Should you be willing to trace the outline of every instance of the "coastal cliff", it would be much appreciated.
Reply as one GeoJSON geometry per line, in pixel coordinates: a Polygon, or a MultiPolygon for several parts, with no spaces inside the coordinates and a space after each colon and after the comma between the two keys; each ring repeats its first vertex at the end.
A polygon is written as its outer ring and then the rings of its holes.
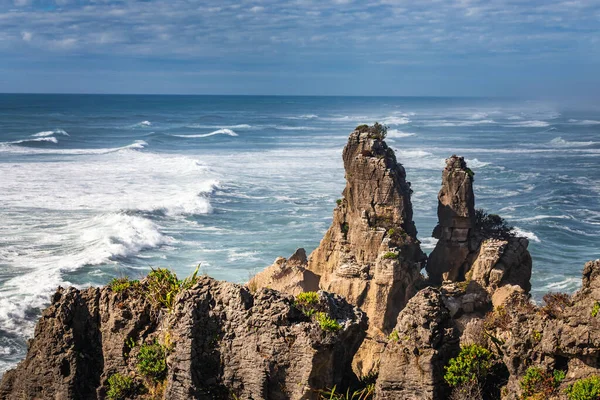
{"type": "Polygon", "coordinates": [[[168,270],[154,270],[141,282],[118,278],[105,288],[59,289],[39,321],[25,360],[4,375],[0,384],[0,399],[38,398],[43,399],[319,399],[323,398],[398,399],[599,399],[600,377],[600,259],[584,265],[582,288],[575,295],[547,294],[542,305],[535,305],[529,297],[532,262],[526,238],[517,237],[501,217],[475,209],[474,175],[463,158],[453,155],[445,162],[438,199],[438,223],[432,235],[439,240],[429,259],[422,252],[413,220],[411,189],[405,170],[385,141],[386,127],[360,125],[350,135],[343,156],[347,184],[333,212],[333,221],[317,249],[309,256],[300,248],[288,259],[281,257],[243,286],[194,275],[181,281],[168,270]]]}

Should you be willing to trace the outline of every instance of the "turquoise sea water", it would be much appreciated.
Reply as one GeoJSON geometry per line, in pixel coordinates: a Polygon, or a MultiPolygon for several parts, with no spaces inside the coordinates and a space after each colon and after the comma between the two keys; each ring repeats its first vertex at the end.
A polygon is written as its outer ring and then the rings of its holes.
{"type": "Polygon", "coordinates": [[[437,199],[444,159],[453,154],[463,155],[475,172],[476,206],[502,215],[523,235],[528,236],[534,261],[533,294],[538,300],[545,291],[573,291],[578,287],[583,262],[600,256],[600,110],[566,108],[542,102],[484,99],[428,98],[184,96],[0,95],[0,373],[22,358],[36,319],[57,285],[101,285],[116,276],[140,277],[153,266],[169,267],[185,277],[201,262],[203,271],[219,279],[241,282],[279,256],[288,256],[298,247],[314,250],[330,223],[332,209],[344,186],[341,151],[353,126],[378,121],[390,126],[388,141],[405,167],[414,192],[412,200],[419,237],[428,253],[436,243],[430,236],[436,221],[437,199]]]}

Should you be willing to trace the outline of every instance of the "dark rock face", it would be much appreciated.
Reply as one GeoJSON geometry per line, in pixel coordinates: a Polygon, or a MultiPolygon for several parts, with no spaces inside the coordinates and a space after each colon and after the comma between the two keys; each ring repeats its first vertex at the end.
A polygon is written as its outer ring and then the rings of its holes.
{"type": "Polygon", "coordinates": [[[539,366],[550,371],[557,369],[566,371],[566,377],[556,392],[563,393],[567,386],[576,380],[595,374],[600,374],[600,315],[593,316],[594,305],[600,301],[600,260],[586,262],[583,273],[583,287],[570,298],[540,307],[533,306],[523,294],[514,293],[510,296],[501,310],[495,312],[496,320],[492,325],[492,334],[501,341],[503,360],[509,371],[510,377],[506,387],[508,394],[507,399],[519,399],[522,392],[520,382],[529,366],[539,366]]]}
{"type": "Polygon", "coordinates": [[[351,376],[351,360],[364,337],[367,324],[366,315],[337,296],[320,292],[318,308],[340,323],[341,329],[332,332],[326,331],[295,307],[293,299],[272,290],[261,290],[253,296],[245,287],[204,277],[193,287],[177,296],[172,312],[153,310],[144,295],[123,292],[115,293],[109,288],[80,291],[75,289],[59,290],[38,325],[26,359],[13,370],[6,373],[0,384],[0,399],[38,398],[77,399],[105,398],[108,389],[107,378],[116,373],[128,376],[135,375],[137,346],[128,343],[161,341],[170,343],[167,360],[168,372],[164,383],[165,397],[171,399],[203,399],[226,398],[233,394],[241,398],[270,399],[315,399],[317,390],[344,384],[351,376]]]}
{"type": "Polygon", "coordinates": [[[399,314],[396,327],[391,336],[381,358],[380,369],[376,387],[376,399],[418,399],[429,400],[444,399],[449,390],[444,381],[444,365],[459,352],[459,338],[458,331],[448,309],[444,305],[442,294],[437,289],[427,288],[422,290],[410,300],[405,309],[399,314]]]}
{"type": "Polygon", "coordinates": [[[474,281],[488,292],[494,306],[498,306],[514,292],[529,293],[532,264],[531,257],[527,249],[529,243],[526,238],[514,237],[508,234],[503,237],[495,237],[476,226],[475,198],[473,191],[473,172],[468,168],[464,158],[453,155],[447,161],[442,176],[442,187],[438,196],[438,223],[432,235],[439,239],[429,258],[426,268],[432,283],[437,284],[444,282],[474,281]]]}
{"type": "Polygon", "coordinates": [[[470,251],[469,247],[475,226],[475,199],[473,191],[473,173],[468,169],[463,157],[453,156],[446,160],[446,166],[442,174],[442,187],[438,195],[438,225],[434,228],[433,236],[439,240],[429,259],[427,265],[427,271],[432,281],[436,283],[441,283],[442,279],[456,281],[465,275],[465,263],[470,251]]]}

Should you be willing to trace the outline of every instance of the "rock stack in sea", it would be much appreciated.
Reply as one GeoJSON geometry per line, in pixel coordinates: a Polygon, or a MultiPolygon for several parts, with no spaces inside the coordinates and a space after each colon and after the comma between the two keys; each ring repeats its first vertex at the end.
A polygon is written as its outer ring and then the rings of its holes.
{"type": "Polygon", "coordinates": [[[411,189],[404,169],[385,142],[385,126],[359,126],[351,133],[343,154],[347,185],[333,212],[333,222],[317,249],[308,257],[302,248],[287,259],[281,257],[243,286],[201,276],[179,281],[167,270],[156,270],[140,282],[120,279],[103,288],[59,289],[40,319],[25,360],[4,375],[0,384],[0,399],[160,399],[321,399],[356,390],[365,399],[586,399],[585,390],[600,390],[600,259],[584,265],[582,288],[575,294],[546,294],[543,306],[532,303],[529,293],[532,264],[527,240],[516,236],[499,216],[475,209],[474,175],[463,158],[453,155],[446,161],[438,203],[438,224],[433,234],[439,241],[428,260],[421,250],[412,214],[411,189]]]}

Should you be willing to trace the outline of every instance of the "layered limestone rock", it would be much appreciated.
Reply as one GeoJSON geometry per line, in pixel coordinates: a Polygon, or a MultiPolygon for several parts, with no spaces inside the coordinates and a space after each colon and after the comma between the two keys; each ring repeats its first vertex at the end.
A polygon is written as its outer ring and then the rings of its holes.
{"type": "Polygon", "coordinates": [[[473,191],[473,172],[468,168],[464,158],[454,155],[446,160],[446,166],[442,175],[442,187],[438,196],[438,223],[432,235],[439,239],[428,260],[426,268],[432,283],[471,281],[487,291],[494,306],[500,305],[514,292],[529,293],[532,262],[531,257],[527,249],[529,243],[526,238],[516,237],[504,226],[501,218],[496,215],[488,215],[475,209],[475,197],[473,191]]]}
{"type": "Polygon", "coordinates": [[[442,186],[438,195],[438,208],[437,212],[439,221],[433,232],[433,237],[438,239],[438,243],[430,255],[427,265],[427,271],[433,283],[441,283],[442,279],[453,281],[461,280],[464,276],[467,258],[471,250],[471,240],[473,236],[475,227],[475,199],[473,191],[473,172],[468,168],[463,158],[454,155],[446,160],[446,166],[442,174],[442,186]]]}
{"type": "Polygon", "coordinates": [[[444,368],[450,359],[459,352],[459,335],[449,311],[444,304],[444,299],[440,291],[432,288],[426,288],[421,291],[409,301],[406,307],[398,316],[396,327],[390,336],[389,341],[381,358],[379,373],[375,391],[377,399],[386,399],[393,400],[398,399],[429,400],[446,399],[449,389],[443,380],[444,368]]]}
{"type": "Polygon", "coordinates": [[[403,166],[398,163],[393,152],[373,127],[369,128],[361,126],[351,134],[343,152],[343,158],[347,183],[341,200],[333,213],[333,222],[318,247],[309,257],[309,269],[320,276],[320,287],[324,290],[340,294],[367,313],[371,330],[388,334],[395,325],[398,314],[415,292],[415,284],[420,281],[420,270],[425,258],[416,236],[417,232],[412,217],[411,190],[403,166]]]}
{"type": "Polygon", "coordinates": [[[243,286],[202,277],[196,284],[176,297],[171,311],[156,309],[146,297],[147,281],[116,293],[111,288],[60,289],[39,321],[26,358],[14,369],[6,373],[0,383],[0,399],[40,398],[65,399],[104,399],[109,389],[109,378],[116,375],[133,378],[135,388],[127,392],[127,398],[142,398],[149,391],[169,399],[208,399],[236,397],[246,399],[316,399],[318,390],[344,385],[351,374],[350,366],[353,355],[364,338],[367,321],[364,314],[338,296],[321,292],[313,307],[339,323],[336,329],[326,330],[295,306],[294,299],[272,290],[264,289],[253,295],[243,286]],[[167,370],[161,381],[140,375],[140,354],[142,344],[160,343],[166,355],[167,370]]]}
{"type": "Polygon", "coordinates": [[[416,287],[421,281],[420,271],[426,258],[420,248],[415,225],[412,219],[411,189],[403,166],[397,162],[394,152],[386,144],[376,125],[372,127],[361,126],[351,134],[343,152],[343,159],[347,183],[341,200],[333,213],[333,222],[318,247],[309,257],[309,269],[320,277],[320,287],[324,290],[339,294],[365,311],[369,319],[369,330],[367,339],[355,358],[355,370],[360,374],[366,374],[376,367],[386,337],[395,325],[398,314],[416,291],[416,287]]]}
{"type": "Polygon", "coordinates": [[[288,259],[281,257],[277,258],[273,264],[258,273],[249,280],[247,286],[253,291],[263,288],[268,288],[280,291],[287,294],[296,295],[302,292],[319,290],[319,277],[308,269],[308,262],[305,250],[300,248],[288,259]]]}
{"type": "Polygon", "coordinates": [[[522,387],[521,382],[528,368],[540,368],[551,376],[554,370],[565,371],[565,378],[549,397],[560,399],[566,398],[564,390],[577,380],[593,375],[600,375],[600,259],[586,263],[583,273],[582,288],[572,296],[561,294],[549,294],[544,297],[545,305],[538,307],[529,302],[526,296],[513,292],[504,305],[488,316],[486,324],[489,333],[501,347],[500,355],[510,374],[505,391],[505,399],[517,400],[522,398],[522,387]]]}

